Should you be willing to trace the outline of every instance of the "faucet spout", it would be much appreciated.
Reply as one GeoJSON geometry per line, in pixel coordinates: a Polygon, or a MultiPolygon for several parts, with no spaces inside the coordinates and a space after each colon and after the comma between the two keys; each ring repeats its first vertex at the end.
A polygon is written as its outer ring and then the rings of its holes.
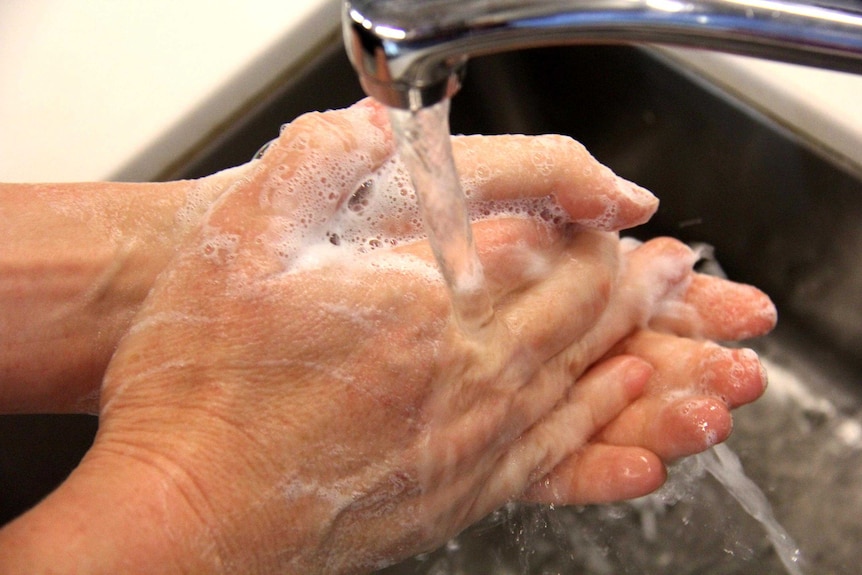
{"type": "Polygon", "coordinates": [[[466,61],[472,56],[546,45],[597,43],[649,43],[704,48],[846,71],[862,73],[862,6],[856,0],[345,0],[343,4],[343,30],[346,49],[367,94],[392,107],[415,110],[427,107],[453,95],[458,90],[466,61]]]}

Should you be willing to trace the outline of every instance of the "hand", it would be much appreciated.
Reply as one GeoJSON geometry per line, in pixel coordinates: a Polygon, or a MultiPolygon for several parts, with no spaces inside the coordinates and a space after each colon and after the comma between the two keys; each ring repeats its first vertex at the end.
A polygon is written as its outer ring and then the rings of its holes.
{"type": "MultiPolygon", "coordinates": [[[[497,306],[497,318],[481,341],[466,340],[449,321],[448,299],[425,243],[358,255],[332,265],[328,226],[357,185],[378,168],[361,163],[356,174],[327,173],[300,124],[265,157],[260,170],[220,199],[197,238],[162,276],[112,362],[103,391],[102,428],[92,456],[123,453],[192,480],[177,489],[199,484],[190,497],[193,509],[219,508],[204,524],[249,552],[259,547],[261,533],[247,526],[289,520],[302,508],[304,525],[281,549],[299,571],[319,569],[326,558],[332,571],[389,559],[433,545],[524,490],[526,486],[599,429],[644,383],[644,364],[623,359],[617,369],[635,374],[610,379],[617,391],[583,385],[546,431],[534,425],[566,395],[573,380],[620,338],[645,314],[634,300],[619,309],[620,320],[605,333],[590,334],[614,285],[618,243],[614,235],[571,232],[523,217],[479,222],[475,231],[497,306]],[[298,188],[311,159],[329,182],[347,182],[326,204],[333,214],[322,213],[319,189],[298,188]],[[182,454],[164,454],[165,441],[181,431],[188,441],[182,454]],[[289,180],[270,184],[276,165],[296,167],[289,180]],[[236,466],[241,455],[243,472],[228,485],[215,479],[236,466]],[[212,436],[224,439],[218,457],[202,457],[212,436]],[[297,228],[285,215],[315,215],[310,226],[297,228]],[[556,429],[573,436],[551,447],[546,436],[556,429]],[[295,497],[275,497],[272,486],[297,492],[295,497]],[[596,342],[588,350],[578,342],[566,362],[567,347],[582,340],[596,342]],[[376,540],[364,550],[356,548],[373,532],[376,540]],[[516,451],[509,448],[529,429],[532,440],[519,439],[516,451]],[[571,277],[588,277],[589,281],[572,283],[571,277]],[[344,428],[333,436],[333,421],[344,428]],[[287,461],[272,455],[291,452],[287,461]],[[302,241],[311,248],[291,250],[302,241]],[[381,505],[392,510],[375,516],[381,505]]],[[[375,107],[359,107],[326,119],[348,123],[364,116],[364,126],[332,129],[340,144],[347,135],[385,129],[375,107]]],[[[315,126],[316,142],[331,155],[335,149],[315,126]]],[[[389,149],[369,150],[378,165],[388,160],[389,149]]],[[[339,171],[350,165],[351,145],[336,161],[339,171]]]]}
{"type": "MultiPolygon", "coordinates": [[[[189,233],[196,229],[213,202],[256,164],[252,162],[199,180],[157,183],[0,184],[0,240],[5,247],[0,257],[0,370],[0,412],[97,412],[102,377],[116,346],[154,282],[189,233]]],[[[535,199],[555,193],[574,219],[588,227],[610,230],[630,227],[648,220],[658,203],[649,193],[614,176],[571,139],[559,137],[468,137],[454,138],[455,158],[474,207],[479,212],[487,198],[516,200],[528,194],[535,199]]],[[[405,202],[412,213],[364,224],[367,241],[376,242],[379,231],[390,232],[387,226],[415,226],[415,202],[405,202]]],[[[328,120],[326,115],[309,115],[285,132],[287,137],[301,127],[307,137],[315,138],[314,131],[328,120]]],[[[271,162],[271,177],[283,177],[286,166],[271,162]]],[[[380,154],[391,155],[389,140],[380,154]]],[[[302,169],[316,171],[315,164],[306,164],[302,169]]],[[[363,142],[354,141],[358,151],[363,142]]]]}
{"type": "Polygon", "coordinates": [[[149,183],[0,184],[0,274],[0,413],[97,412],[100,386],[108,361],[158,274],[166,266],[185,237],[198,226],[205,211],[226,186],[241,177],[246,165],[198,180],[149,183]]]}
{"type": "MultiPolygon", "coordinates": [[[[694,273],[682,283],[685,288],[680,297],[667,300],[644,328],[639,329],[616,345],[608,355],[633,355],[647,361],[655,369],[643,393],[583,448],[570,456],[542,480],[531,486],[525,494],[526,500],[560,504],[583,504],[609,502],[646,495],[659,487],[666,478],[664,463],[700,452],[728,437],[732,428],[731,409],[756,400],[766,388],[766,375],[755,353],[747,349],[721,347],[710,340],[736,341],[768,333],[775,326],[775,309],[767,297],[756,288],[694,273]],[[679,337],[688,334],[707,339],[679,337]]],[[[647,242],[641,249],[655,252],[663,250],[680,253],[687,249],[670,239],[647,242]]]]}
{"type": "MultiPolygon", "coordinates": [[[[21,525],[56,525],[72,499],[104,537],[64,538],[69,549],[104,541],[103,553],[78,555],[108,561],[129,522],[122,509],[138,514],[135,544],[120,547],[127,561],[153,561],[160,572],[171,561],[181,566],[265,571],[285,563],[307,573],[328,560],[326,571],[345,571],[414,552],[435,544],[546,477],[564,477],[565,462],[578,461],[579,448],[630,403],[650,377],[651,368],[632,356],[614,357],[581,374],[650,318],[691,280],[691,256],[682,250],[645,248],[621,255],[615,236],[554,228],[521,218],[491,219],[476,225],[476,237],[497,305],[497,316],[483,341],[466,340],[448,321],[448,298],[437,278],[427,246],[421,243],[360,255],[348,265],[307,257],[316,250],[285,250],[285,214],[303,213],[302,198],[270,195],[266,183],[277,165],[302,166],[315,157],[293,149],[294,158],[266,164],[222,198],[199,233],[161,278],[111,364],[104,390],[102,427],[94,448],[69,481],[21,525]],[[98,503],[117,512],[91,517],[98,503]],[[638,263],[618,272],[618,258],[638,263]],[[653,297],[641,298],[646,285],[653,297]]],[[[309,121],[283,136],[285,142],[300,141],[309,121]]],[[[329,208],[338,209],[355,188],[346,187],[329,208]]],[[[319,143],[330,152],[339,148],[330,140],[319,143]]]]}
{"type": "MultiPolygon", "coordinates": [[[[557,477],[582,445],[633,398],[652,372],[644,363],[620,356],[594,368],[570,389],[570,380],[634,326],[624,318],[642,317],[640,308],[614,295],[599,317],[614,319],[597,332],[598,315],[586,316],[565,350],[553,349],[573,326],[571,310],[592,301],[582,293],[562,304],[552,281],[538,282],[529,290],[507,265],[518,253],[487,241],[503,227],[500,221],[477,226],[477,243],[490,249],[482,255],[499,300],[510,300],[498,309],[498,328],[519,326],[519,342],[531,342],[530,348],[510,347],[509,330],[489,332],[486,346],[463,340],[448,321],[448,302],[442,285],[430,283],[427,274],[380,273],[388,254],[368,254],[369,261],[270,277],[269,289],[280,295],[276,300],[241,297],[244,307],[237,314],[234,297],[223,297],[237,285],[218,285],[210,274],[223,271],[194,266],[187,277],[195,280],[183,293],[197,293],[203,303],[223,311],[207,323],[209,333],[241,334],[241,340],[208,341],[193,358],[218,361],[200,377],[192,359],[167,376],[147,373],[147,389],[125,389],[106,396],[104,449],[119,441],[124,455],[154,461],[159,469],[180,469],[197,489],[185,489],[201,507],[216,510],[203,523],[245,554],[268,555],[255,542],[269,540],[248,526],[263,526],[267,532],[301,512],[305,525],[294,526],[278,550],[291,560],[287,570],[337,572],[359,569],[434,546],[549,474],[557,477]],[[219,444],[196,445],[192,454],[177,454],[168,421],[185,421],[183,436],[219,437],[219,444]],[[261,317],[271,318],[277,331],[246,340],[261,317]],[[164,404],[182,381],[198,381],[201,387],[184,385],[178,406],[164,404]],[[313,317],[313,330],[290,319],[313,317]],[[229,386],[219,378],[225,371],[238,375],[229,386]],[[531,380],[523,387],[511,374],[525,373],[531,380]],[[202,418],[188,422],[190,411],[205,410],[202,418]],[[287,462],[271,458],[277,453],[291,453],[287,462]],[[231,484],[212,481],[231,473],[231,484]],[[537,355],[545,361],[539,370],[532,366],[537,355]],[[240,374],[251,371],[252,388],[240,374]],[[514,281],[506,292],[502,280],[514,281]],[[348,302],[363,302],[359,311],[348,302]],[[253,438],[268,438],[264,447],[253,438]],[[309,366],[307,357],[321,358],[309,366]],[[282,497],[287,488],[295,498],[282,497]],[[403,293],[415,296],[404,303],[403,293]]],[[[568,253],[569,261],[578,262],[584,275],[600,278],[609,261],[595,260],[608,237],[580,234],[568,253]]],[[[629,267],[641,281],[648,272],[664,294],[681,284],[683,273],[666,278],[668,255],[664,249],[629,267]]],[[[187,349],[184,336],[175,339],[176,325],[149,324],[150,337],[136,336],[135,350],[159,350],[159,340],[187,349]]],[[[423,244],[405,250],[431,265],[431,255],[423,244]]],[[[679,245],[670,256],[681,260],[680,271],[691,262],[679,245]]],[[[129,374],[116,376],[117,381],[128,382],[140,370],[134,366],[129,374]]],[[[199,303],[189,302],[195,317],[205,317],[199,303]]],[[[634,257],[647,255],[654,244],[648,244],[634,257]]],[[[538,240],[522,229],[516,237],[538,240]]],[[[148,307],[145,317],[164,313],[148,307]]],[[[555,243],[546,247],[546,257],[558,248],[555,243]]],[[[125,346],[115,361],[124,361],[125,346]]],[[[187,336],[199,341],[192,327],[187,336]]]]}

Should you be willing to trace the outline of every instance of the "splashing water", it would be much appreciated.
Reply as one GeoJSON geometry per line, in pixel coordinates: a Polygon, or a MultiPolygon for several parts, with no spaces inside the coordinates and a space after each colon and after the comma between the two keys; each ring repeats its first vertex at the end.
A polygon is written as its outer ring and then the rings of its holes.
{"type": "Polygon", "coordinates": [[[720,482],[745,510],[763,526],[774,549],[789,575],[804,575],[800,565],[800,550],[790,536],[775,518],[769,501],[757,485],[746,476],[739,458],[728,446],[720,444],[696,456],[707,472],[720,482]]]}

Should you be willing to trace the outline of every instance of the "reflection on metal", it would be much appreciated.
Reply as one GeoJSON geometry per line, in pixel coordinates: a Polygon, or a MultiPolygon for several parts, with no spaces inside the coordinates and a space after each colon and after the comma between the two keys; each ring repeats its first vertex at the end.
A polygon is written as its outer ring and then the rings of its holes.
{"type": "Polygon", "coordinates": [[[547,45],[595,43],[652,43],[704,48],[862,73],[862,14],[857,3],[774,0],[344,0],[343,29],[345,44],[366,93],[391,106],[410,109],[424,108],[452,95],[460,88],[463,65],[472,56],[547,45]]]}

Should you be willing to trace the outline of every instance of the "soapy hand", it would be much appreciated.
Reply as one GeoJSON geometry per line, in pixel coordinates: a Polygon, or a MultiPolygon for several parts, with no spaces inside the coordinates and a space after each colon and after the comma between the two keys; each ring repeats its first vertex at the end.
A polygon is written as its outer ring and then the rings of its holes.
{"type": "MultiPolygon", "coordinates": [[[[546,169],[508,178],[487,169],[498,164],[490,154],[460,154],[462,173],[476,176],[470,200],[490,210],[473,229],[495,303],[495,318],[479,339],[462,335],[450,320],[448,298],[426,243],[412,239],[417,223],[412,215],[385,210],[367,223],[373,244],[345,232],[375,210],[356,209],[381,170],[391,170],[391,146],[382,111],[367,101],[349,110],[302,118],[290,126],[266,156],[220,197],[201,226],[159,278],[111,362],[103,386],[100,431],[94,447],[70,479],[22,525],[47,525],[76,497],[101,509],[118,501],[139,519],[136,543],[120,547],[128,564],[163,571],[166,564],[189,571],[292,572],[357,572],[433,547],[504,502],[519,498],[563,502],[598,501],[634,495],[662,480],[661,460],[700,450],[725,436],[728,408],[759,396],[764,382],[755,358],[685,338],[691,335],[735,339],[768,331],[775,312],[757,290],[693,274],[694,254],[676,241],[658,240],[631,249],[611,234],[561,224],[541,210],[516,213],[505,201],[527,192],[538,198],[552,192],[570,219],[609,230],[641,223],[656,207],[651,197],[602,169],[577,146],[559,137],[540,142],[547,154],[531,154],[546,169]],[[725,318],[714,314],[715,293],[737,305],[725,318]],[[734,377],[734,365],[748,366],[745,377],[734,377]],[[596,169],[592,174],[571,168],[585,164],[596,169]]],[[[109,557],[117,527],[101,516],[102,531],[63,540],[71,551],[105,540],[102,558],[109,557]]],[[[512,146],[537,146],[531,139],[511,138],[512,146]]],[[[485,139],[463,144],[479,150],[485,139]]]]}
{"type": "MultiPolygon", "coordinates": [[[[639,395],[653,371],[645,362],[627,354],[595,364],[622,339],[660,316],[668,300],[682,301],[695,257],[677,242],[659,241],[624,252],[614,234],[581,231],[501,211],[474,226],[476,241],[496,305],[495,319],[478,338],[464,336],[450,320],[448,298],[426,243],[401,242],[412,219],[388,215],[371,235],[391,249],[352,244],[343,224],[333,244],[333,221],[349,212],[352,193],[391,158],[384,120],[375,106],[362,104],[352,110],[294,123],[253,173],[221,198],[196,236],[157,283],[110,365],[103,391],[102,428],[94,453],[123,455],[165,470],[191,511],[208,528],[201,540],[187,539],[189,556],[202,558],[201,549],[215,549],[215,562],[239,566],[250,558],[269,557],[268,569],[295,572],[352,572],[371,568],[434,546],[535,485],[560,493],[555,484],[572,479],[565,466],[585,456],[581,449],[639,395]],[[334,194],[308,178],[322,173],[328,182],[340,182],[334,194]],[[185,443],[178,453],[168,438],[181,433],[185,443]],[[370,132],[381,145],[359,145],[370,132]],[[292,173],[276,177],[278,166],[292,167],[292,173]]],[[[606,198],[592,220],[609,212],[606,198]]]]}
{"type": "Polygon", "coordinates": [[[204,213],[216,198],[248,169],[248,164],[197,180],[150,183],[93,182],[89,183],[0,184],[0,302],[0,413],[97,413],[103,374],[120,338],[127,331],[134,314],[153,285],[153,281],[173,257],[179,244],[198,226],[204,213]]]}

